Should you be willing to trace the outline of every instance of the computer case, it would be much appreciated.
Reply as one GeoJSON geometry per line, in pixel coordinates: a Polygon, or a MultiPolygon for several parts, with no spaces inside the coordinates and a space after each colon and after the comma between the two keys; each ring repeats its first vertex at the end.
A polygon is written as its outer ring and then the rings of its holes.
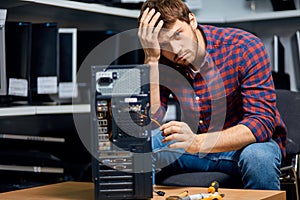
{"type": "Polygon", "coordinates": [[[299,30],[295,32],[292,37],[291,40],[292,53],[293,63],[295,75],[296,88],[300,91],[300,32],[299,30]]]}
{"type": "Polygon", "coordinates": [[[5,48],[5,25],[7,10],[3,9],[0,9],[0,105],[4,105],[6,102],[7,86],[6,67],[5,48]]]}
{"type": "Polygon", "coordinates": [[[59,74],[58,98],[57,102],[65,104],[66,103],[72,103],[72,98],[76,99],[78,95],[77,86],[77,80],[76,76],[77,70],[77,28],[58,28],[59,36],[59,74]]]}
{"type": "Polygon", "coordinates": [[[46,23],[42,23],[32,24],[32,44],[30,78],[30,89],[31,93],[30,104],[34,104],[55,103],[55,96],[57,96],[58,89],[59,69],[59,45],[58,24],[55,22],[48,22],[46,23]]]}
{"type": "Polygon", "coordinates": [[[95,200],[110,199],[152,199],[152,167],[151,128],[150,111],[149,66],[145,65],[112,65],[110,66],[93,66],[91,75],[92,79],[91,114],[92,137],[93,165],[93,178],[95,186],[95,200]]]}
{"type": "Polygon", "coordinates": [[[271,3],[274,11],[292,10],[295,10],[296,8],[295,1],[293,0],[271,0],[271,3]]]}
{"type": "Polygon", "coordinates": [[[289,74],[285,73],[285,49],[281,41],[280,42],[280,38],[278,35],[274,35],[273,38],[273,44],[272,42],[273,48],[273,63],[274,67],[272,73],[275,89],[285,89],[290,90],[290,78],[289,74]]]}
{"type": "Polygon", "coordinates": [[[6,28],[5,32],[6,36],[6,57],[7,69],[8,89],[8,93],[12,102],[17,102],[27,104],[29,99],[29,85],[30,77],[31,55],[31,42],[32,26],[31,22],[12,21],[8,21],[6,24],[6,28]]]}

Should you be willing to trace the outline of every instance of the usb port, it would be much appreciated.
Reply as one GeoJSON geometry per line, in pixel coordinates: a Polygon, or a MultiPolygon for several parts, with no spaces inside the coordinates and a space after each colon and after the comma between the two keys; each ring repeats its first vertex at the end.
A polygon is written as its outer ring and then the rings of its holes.
{"type": "Polygon", "coordinates": [[[106,134],[99,134],[98,137],[98,141],[105,142],[103,141],[108,141],[109,139],[108,135],[106,134]]]}
{"type": "Polygon", "coordinates": [[[98,120],[98,126],[107,126],[107,119],[101,119],[103,120],[98,120]]]}
{"type": "Polygon", "coordinates": [[[104,134],[102,133],[107,133],[107,129],[108,131],[107,127],[98,127],[98,133],[104,134]]]}

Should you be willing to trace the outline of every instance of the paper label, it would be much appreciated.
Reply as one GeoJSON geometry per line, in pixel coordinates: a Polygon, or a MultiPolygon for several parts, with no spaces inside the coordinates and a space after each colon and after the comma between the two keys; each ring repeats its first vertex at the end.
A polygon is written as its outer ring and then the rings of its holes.
{"type": "Polygon", "coordinates": [[[10,77],[9,82],[8,94],[14,96],[18,96],[27,97],[28,95],[28,81],[25,79],[21,79],[11,78],[10,77]]]}
{"type": "Polygon", "coordinates": [[[77,84],[72,82],[62,82],[60,83],[59,84],[59,89],[58,94],[59,92],[59,98],[76,98],[78,95],[78,91],[77,84]]]}
{"type": "Polygon", "coordinates": [[[57,81],[58,80],[57,77],[53,76],[54,77],[38,77],[37,80],[37,93],[40,94],[56,94],[58,92],[57,81]]]}

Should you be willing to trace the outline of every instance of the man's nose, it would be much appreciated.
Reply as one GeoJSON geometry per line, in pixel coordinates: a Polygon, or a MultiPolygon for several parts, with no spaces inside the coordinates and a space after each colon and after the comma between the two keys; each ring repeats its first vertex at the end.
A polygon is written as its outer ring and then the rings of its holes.
{"type": "Polygon", "coordinates": [[[180,44],[178,43],[180,42],[175,41],[171,41],[170,44],[170,49],[171,47],[170,51],[175,54],[178,54],[180,52],[181,48],[180,44]]]}

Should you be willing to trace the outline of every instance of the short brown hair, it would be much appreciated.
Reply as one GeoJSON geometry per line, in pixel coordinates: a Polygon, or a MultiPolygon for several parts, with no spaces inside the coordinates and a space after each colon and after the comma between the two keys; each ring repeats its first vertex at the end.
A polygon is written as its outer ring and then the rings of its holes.
{"type": "Polygon", "coordinates": [[[156,11],[161,13],[160,19],[164,21],[164,27],[168,27],[169,25],[174,23],[178,19],[185,22],[190,23],[189,17],[189,13],[191,13],[191,12],[185,3],[181,0],[148,0],[144,2],[142,6],[140,15],[138,19],[139,23],[144,10],[148,7],[149,7],[150,11],[153,7],[156,11]]]}

